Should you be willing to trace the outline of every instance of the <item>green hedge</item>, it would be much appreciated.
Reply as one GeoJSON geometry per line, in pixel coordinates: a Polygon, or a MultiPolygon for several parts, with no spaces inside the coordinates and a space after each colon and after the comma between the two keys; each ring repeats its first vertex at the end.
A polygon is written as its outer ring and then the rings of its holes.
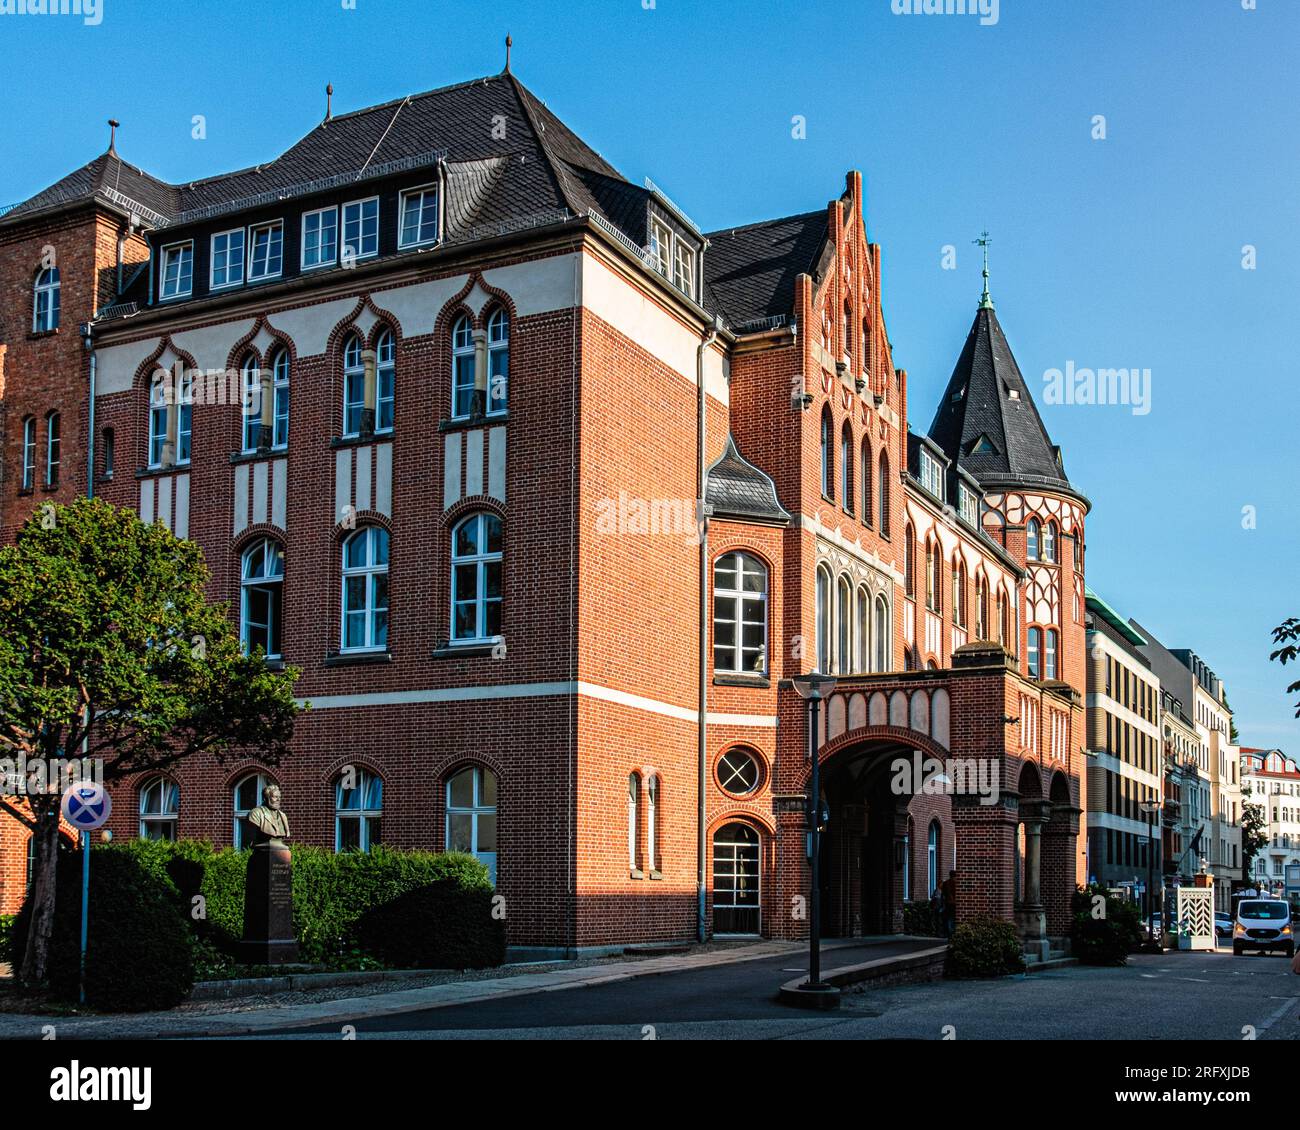
{"type": "Polygon", "coordinates": [[[944,937],[943,925],[935,908],[929,902],[905,902],[903,906],[903,925],[905,934],[926,937],[944,937]]]}
{"type": "Polygon", "coordinates": [[[1141,917],[1137,904],[1112,896],[1105,887],[1096,884],[1077,888],[1072,898],[1071,946],[1073,955],[1084,965],[1125,965],[1130,952],[1135,951],[1142,941],[1141,917]]]}
{"type": "Polygon", "coordinates": [[[1024,969],[1024,960],[1019,939],[1014,925],[1007,921],[989,916],[976,916],[956,928],[949,944],[945,969],[946,976],[960,978],[980,978],[995,977],[1020,972],[1024,969]]]}
{"type": "Polygon", "coordinates": [[[467,888],[452,880],[443,880],[413,889],[372,909],[358,919],[358,940],[363,950],[398,968],[482,968],[501,965],[506,952],[505,923],[496,916],[496,900],[491,889],[467,888]]]}
{"type": "MultiPolygon", "coordinates": [[[[86,958],[85,982],[87,1003],[101,1010],[123,1012],[170,1008],[183,1001],[193,983],[193,939],[178,909],[176,886],[144,868],[137,857],[117,844],[95,848],[90,873],[89,906],[90,927],[86,958]]],[[[46,969],[50,990],[57,998],[76,1002],[79,993],[82,862],[79,854],[60,852],[57,863],[55,912],[46,969]]],[[[14,924],[12,939],[14,950],[24,949],[31,912],[29,900],[14,924]]]]}
{"type": "Polygon", "coordinates": [[[13,957],[12,944],[12,934],[15,916],[9,915],[0,915],[0,963],[15,965],[17,960],[13,957]]]}

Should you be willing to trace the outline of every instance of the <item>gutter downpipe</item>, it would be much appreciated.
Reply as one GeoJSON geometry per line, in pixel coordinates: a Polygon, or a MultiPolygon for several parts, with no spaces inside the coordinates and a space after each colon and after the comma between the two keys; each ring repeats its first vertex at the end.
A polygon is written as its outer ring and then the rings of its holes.
{"type": "Polygon", "coordinates": [[[708,674],[708,528],[709,509],[705,499],[705,454],[706,400],[704,362],[705,354],[718,337],[718,322],[717,318],[703,335],[697,349],[697,473],[698,503],[697,526],[699,541],[699,678],[697,813],[698,853],[697,884],[697,940],[702,944],[706,939],[706,805],[708,674]]]}
{"type": "Polygon", "coordinates": [[[88,405],[86,447],[87,453],[87,475],[86,494],[87,498],[94,498],[95,464],[95,413],[97,357],[93,342],[93,322],[87,322],[83,329],[83,344],[89,355],[88,405]]]}

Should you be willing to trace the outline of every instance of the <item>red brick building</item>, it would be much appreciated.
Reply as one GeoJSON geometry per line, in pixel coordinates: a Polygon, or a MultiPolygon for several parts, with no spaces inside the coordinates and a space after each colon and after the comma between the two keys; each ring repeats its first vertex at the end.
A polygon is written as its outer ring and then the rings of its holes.
{"type": "MultiPolygon", "coordinates": [[[[882,309],[881,250],[866,239],[860,174],[820,211],[705,235],[656,188],[629,183],[508,73],[324,120],[287,153],[254,169],[174,187],[106,155],[0,217],[2,501],[6,537],[44,500],[93,491],[198,542],[247,644],[303,671],[296,692],[307,702],[290,758],[274,772],[299,840],[348,850],[375,844],[476,851],[493,869],[515,946],[554,950],[742,932],[792,938],[806,933],[808,717],[788,679],[815,666],[839,676],[818,736],[827,822],[822,872],[828,933],[899,931],[905,899],[924,900],[955,865],[961,918],[982,910],[1017,919],[1032,947],[1063,933],[1082,852],[1083,524],[1088,504],[1065,477],[986,294],[928,435],[909,431],[906,372],[895,368],[882,309]]],[[[250,762],[222,767],[198,761],[116,787],[113,832],[240,841],[240,820],[271,776],[250,762]]],[[[0,834],[0,913],[20,900],[24,835],[11,821],[0,834]]]]}

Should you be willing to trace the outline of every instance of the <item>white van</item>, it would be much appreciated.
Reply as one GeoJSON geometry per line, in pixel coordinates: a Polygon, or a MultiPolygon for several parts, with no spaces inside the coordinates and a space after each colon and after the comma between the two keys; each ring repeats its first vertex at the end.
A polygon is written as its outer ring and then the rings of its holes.
{"type": "Polygon", "coordinates": [[[1294,957],[1295,947],[1289,904],[1285,900],[1268,898],[1243,898],[1237,906],[1233,932],[1233,951],[1236,956],[1248,950],[1281,950],[1289,957],[1294,957]]]}

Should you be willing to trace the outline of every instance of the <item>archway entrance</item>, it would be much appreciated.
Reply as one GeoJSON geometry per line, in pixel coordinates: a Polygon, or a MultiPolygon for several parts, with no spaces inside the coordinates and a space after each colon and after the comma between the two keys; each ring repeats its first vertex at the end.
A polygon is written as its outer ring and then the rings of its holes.
{"type": "Polygon", "coordinates": [[[894,742],[875,742],[835,754],[822,768],[822,795],[830,815],[821,840],[821,886],[823,934],[828,938],[893,933],[901,929],[907,837],[908,804],[912,794],[895,795],[891,787],[892,767],[898,757],[912,762],[913,749],[894,742]]]}
{"type": "Polygon", "coordinates": [[[713,843],[713,933],[720,935],[757,935],[760,931],[760,845],[758,833],[749,825],[733,821],[715,832],[713,843]]]}

